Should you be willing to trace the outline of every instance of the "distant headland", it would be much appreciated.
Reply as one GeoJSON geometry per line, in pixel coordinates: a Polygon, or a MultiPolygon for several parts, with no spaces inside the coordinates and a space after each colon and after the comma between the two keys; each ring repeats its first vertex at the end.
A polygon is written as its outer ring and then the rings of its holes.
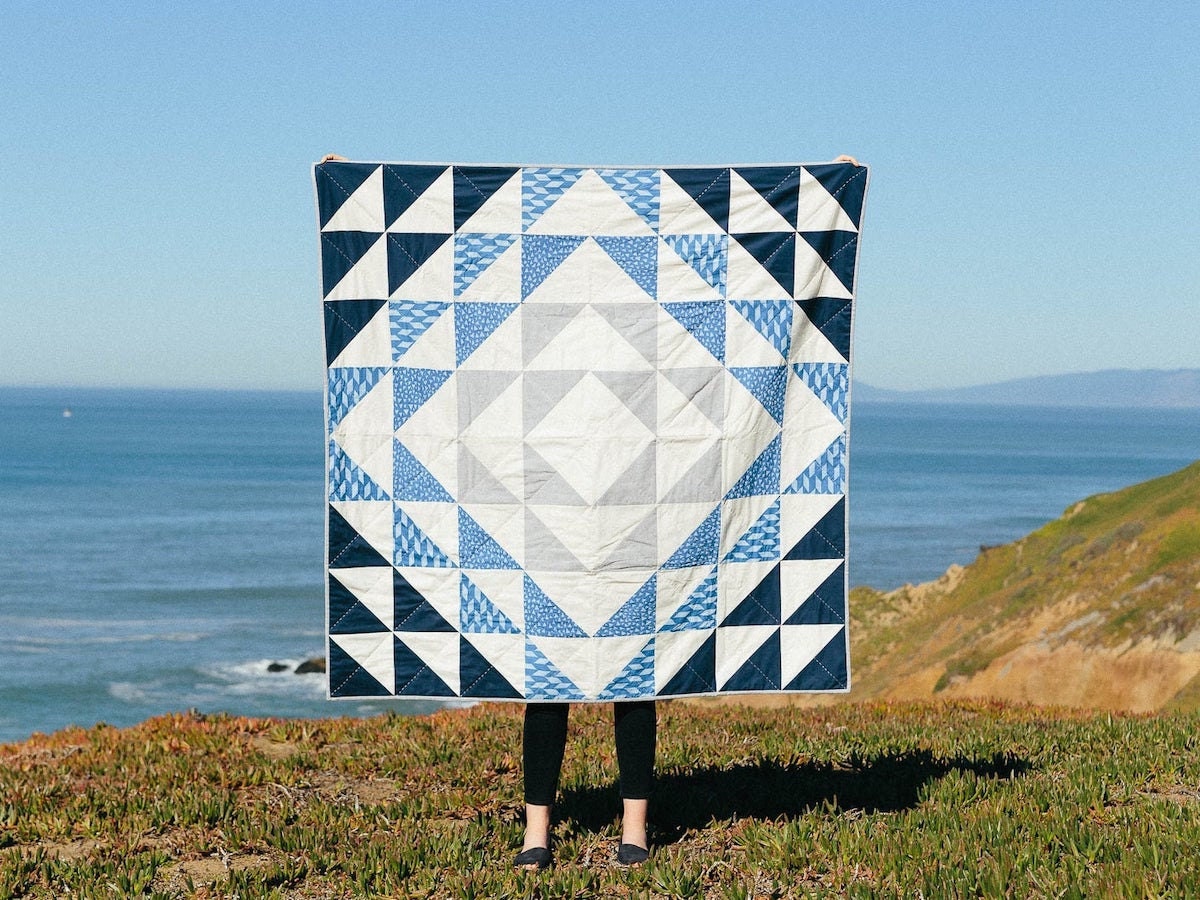
{"type": "Polygon", "coordinates": [[[1021,378],[997,383],[950,389],[918,390],[895,390],[875,387],[858,381],[854,387],[854,400],[870,402],[967,403],[1038,406],[1133,408],[1200,408],[1200,369],[1144,370],[1115,369],[1086,373],[1051,375],[1021,378]]]}

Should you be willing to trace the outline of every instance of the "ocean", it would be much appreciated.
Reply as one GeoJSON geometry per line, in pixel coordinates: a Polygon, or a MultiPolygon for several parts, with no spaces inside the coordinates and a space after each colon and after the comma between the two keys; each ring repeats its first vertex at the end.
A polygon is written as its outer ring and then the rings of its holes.
{"type": "MultiPolygon", "coordinates": [[[[130,725],[152,715],[188,709],[256,716],[324,716],[429,712],[437,705],[419,701],[326,702],[323,676],[267,671],[271,662],[293,665],[323,653],[323,421],[320,395],[309,393],[0,388],[0,538],[6,563],[0,585],[0,633],[9,636],[0,676],[0,743],[72,725],[130,725]]],[[[1011,541],[1056,517],[1075,500],[1172,472],[1197,458],[1200,410],[1096,410],[856,402],[851,436],[850,583],[886,588],[935,578],[952,563],[969,563],[983,546],[1011,541]]]]}

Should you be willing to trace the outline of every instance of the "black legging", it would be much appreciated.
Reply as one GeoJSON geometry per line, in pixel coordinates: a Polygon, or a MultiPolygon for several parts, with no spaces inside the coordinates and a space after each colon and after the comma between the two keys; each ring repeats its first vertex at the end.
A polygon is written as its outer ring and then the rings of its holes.
{"type": "MultiPolygon", "coordinates": [[[[526,804],[552,807],[555,800],[566,741],[569,703],[528,703],[525,708],[523,755],[526,804]]],[[[652,791],[656,735],[655,701],[651,700],[617,702],[613,704],[615,740],[618,764],[620,796],[624,799],[649,799],[652,791]]]]}

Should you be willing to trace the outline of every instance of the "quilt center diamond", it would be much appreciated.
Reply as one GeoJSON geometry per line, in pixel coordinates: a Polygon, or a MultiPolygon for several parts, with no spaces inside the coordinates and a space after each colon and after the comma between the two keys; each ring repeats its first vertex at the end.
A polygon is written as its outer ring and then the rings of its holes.
{"type": "Polygon", "coordinates": [[[526,435],[526,444],[550,464],[587,504],[594,505],[631,469],[654,440],[655,435],[595,374],[588,372],[526,435]]]}

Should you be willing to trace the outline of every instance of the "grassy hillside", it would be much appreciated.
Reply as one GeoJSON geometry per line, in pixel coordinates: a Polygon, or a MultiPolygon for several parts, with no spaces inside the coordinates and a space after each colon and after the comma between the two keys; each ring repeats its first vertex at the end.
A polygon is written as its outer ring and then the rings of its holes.
{"type": "Polygon", "coordinates": [[[986,696],[1043,703],[1149,711],[1166,707],[1200,709],[1200,508],[1200,462],[1178,472],[1113,493],[1094,496],[1072,506],[1062,517],[1010,545],[984,549],[970,566],[952,568],[938,581],[885,593],[865,588],[852,592],[851,605],[855,697],[986,696]]]}
{"type": "Polygon", "coordinates": [[[0,897],[227,897],[250,898],[433,897],[704,897],[899,896],[1140,897],[1192,895],[1200,879],[1199,717],[1186,714],[1141,717],[983,704],[851,704],[820,709],[757,709],[680,703],[660,704],[659,788],[653,813],[652,862],[635,871],[614,868],[617,801],[609,708],[575,708],[556,831],[556,866],[544,873],[516,873],[509,866],[520,841],[519,706],[488,706],[418,718],[278,722],[185,716],[157,718],[130,729],[73,730],[0,748],[0,897]]]}

